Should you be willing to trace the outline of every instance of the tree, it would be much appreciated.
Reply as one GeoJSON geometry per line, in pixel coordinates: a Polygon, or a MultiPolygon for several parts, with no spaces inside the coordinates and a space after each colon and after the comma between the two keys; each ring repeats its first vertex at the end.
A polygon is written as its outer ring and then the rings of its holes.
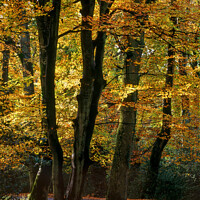
{"type": "MultiPolygon", "coordinates": [[[[54,193],[56,199],[64,199],[62,176],[63,152],[65,160],[69,163],[72,144],[74,142],[72,165],[72,172],[67,191],[67,198],[77,200],[81,198],[87,171],[90,165],[102,159],[100,163],[109,168],[114,150],[113,146],[116,136],[119,113],[121,114],[115,155],[111,172],[108,199],[126,199],[127,195],[126,189],[130,162],[135,165],[135,159],[140,160],[142,170],[145,164],[143,160],[147,161],[150,154],[148,150],[152,149],[148,174],[144,195],[154,196],[159,166],[179,161],[184,162],[187,155],[196,155],[196,162],[199,158],[198,133],[198,91],[199,85],[198,40],[199,10],[193,6],[185,6],[186,1],[178,2],[173,6],[167,1],[159,1],[155,4],[150,4],[150,1],[117,1],[113,2],[101,1],[88,1],[84,0],[73,3],[69,1],[62,1],[62,11],[60,15],[60,1],[36,1],[32,4],[28,1],[20,1],[4,0],[0,9],[4,11],[0,26],[0,42],[7,46],[10,52],[9,79],[8,86],[12,87],[8,107],[15,110],[1,117],[2,121],[8,122],[8,126],[2,124],[0,132],[1,144],[1,156],[0,163],[4,166],[9,165],[21,166],[28,163],[30,157],[34,159],[43,157],[38,175],[35,182],[29,199],[47,199],[48,190],[51,179],[51,159],[53,155],[53,175],[54,193]],[[37,59],[34,65],[34,75],[30,61],[30,47],[37,50],[40,44],[40,51],[35,54],[37,59]],[[38,28],[39,42],[34,36],[35,22],[32,17],[36,17],[38,28]],[[40,85],[37,80],[39,79],[39,52],[40,56],[42,95],[42,104],[40,85]],[[180,27],[173,24],[173,17],[179,17],[180,27]],[[47,137],[53,154],[43,150],[47,148],[47,137]],[[20,61],[16,54],[21,57],[24,75],[22,73],[20,61]],[[21,50],[14,44],[18,44],[21,36],[21,50]],[[13,40],[11,45],[6,43],[9,37],[13,40]],[[19,7],[31,13],[19,12],[19,7]],[[26,23],[30,20],[34,23],[29,25],[30,32],[26,23]],[[58,37],[58,23],[60,19],[60,33],[58,37]],[[119,45],[123,43],[123,47],[119,53],[119,45]],[[135,144],[137,135],[141,139],[135,144]],[[77,118],[72,121],[78,109],[77,118]],[[81,5],[81,16],[78,11],[81,5]],[[74,127],[74,138],[73,135],[72,122],[74,127]],[[81,72],[83,76],[79,83],[81,72]],[[33,75],[35,81],[33,90],[33,79],[33,75]],[[57,65],[55,73],[55,64],[57,60],[57,65]],[[182,116],[187,123],[183,123],[182,116]],[[80,88],[80,93],[75,100],[80,88]],[[81,43],[79,36],[81,31],[81,43]],[[56,91],[53,90],[56,83],[56,91]],[[29,36],[29,31],[31,36],[31,42],[29,36]],[[109,80],[107,84],[104,79],[109,80]],[[193,144],[192,148],[189,143],[193,144]]],[[[34,167],[33,162],[29,162],[30,168],[34,167]]],[[[4,62],[2,58],[1,67],[4,62]]]]}
{"type": "MultiPolygon", "coordinates": [[[[117,139],[114,158],[113,159],[112,167],[110,176],[108,194],[106,199],[127,199],[127,188],[128,174],[130,158],[132,150],[135,151],[137,150],[135,136],[136,118],[137,110],[136,106],[137,100],[137,94],[138,92],[136,88],[136,91],[127,95],[127,96],[123,101],[122,105],[120,109],[120,122],[118,128],[117,135],[117,139]]],[[[130,36],[127,37],[128,48],[133,49],[126,52],[125,66],[124,67],[126,71],[125,73],[124,82],[125,85],[131,84],[135,86],[139,85],[139,79],[140,75],[139,73],[141,61],[142,51],[144,44],[144,36],[142,32],[140,36],[138,33],[135,40],[130,36]]]]}
{"type": "MultiPolygon", "coordinates": [[[[184,3],[180,5],[181,11],[180,13],[174,8],[178,6],[178,1],[171,1],[169,12],[168,22],[170,22],[168,26],[168,30],[165,36],[161,36],[167,40],[165,40],[168,45],[167,66],[167,72],[165,84],[165,95],[163,99],[163,112],[162,127],[153,145],[150,158],[150,162],[148,168],[147,175],[145,183],[142,198],[154,198],[155,193],[156,189],[157,179],[159,169],[159,165],[163,151],[170,139],[173,135],[177,137],[179,132],[173,132],[174,120],[172,116],[173,112],[173,108],[172,97],[176,95],[175,90],[173,92],[174,82],[174,72],[176,68],[176,61],[175,57],[179,52],[181,62],[179,62],[179,71],[182,76],[185,75],[186,65],[186,58],[185,51],[189,52],[190,47],[196,49],[195,45],[191,45],[191,43],[195,43],[195,37],[196,32],[191,32],[190,26],[191,22],[191,18],[188,16],[190,15],[186,7],[187,7],[184,3]],[[189,40],[188,38],[187,34],[191,34],[191,38],[189,40]]],[[[189,110],[188,108],[189,104],[188,93],[186,92],[181,93],[182,105],[182,115],[185,119],[190,120],[188,114],[189,110]]],[[[187,85],[186,79],[183,83],[184,87],[187,85]]],[[[194,9],[192,4],[190,3],[191,9],[194,9]]],[[[192,23],[196,26],[194,20],[192,23]]],[[[153,32],[158,34],[158,31],[153,32]]],[[[186,132],[186,129],[182,129],[183,130],[186,132]]],[[[162,33],[159,35],[163,35],[162,33]]],[[[183,88],[180,89],[184,90],[183,88]]],[[[177,121],[176,124],[177,127],[177,121]]]]}
{"type": "Polygon", "coordinates": [[[30,96],[34,94],[34,89],[33,72],[33,64],[30,60],[31,58],[30,41],[30,35],[28,29],[28,23],[25,23],[24,26],[24,31],[21,35],[20,39],[21,51],[20,58],[22,63],[23,69],[23,76],[25,80],[24,81],[24,88],[25,94],[30,96]],[[26,80],[27,79],[29,80],[26,80]]]}
{"type": "MultiPolygon", "coordinates": [[[[130,158],[133,151],[136,155],[132,155],[136,158],[138,157],[137,152],[137,146],[135,137],[136,129],[137,107],[138,95],[137,86],[139,85],[140,75],[140,67],[142,58],[142,54],[144,46],[144,32],[142,28],[146,22],[147,18],[144,13],[143,15],[138,14],[140,10],[132,12],[131,10],[121,9],[131,14],[131,17],[135,16],[137,22],[135,27],[131,27],[136,30],[135,33],[129,34],[125,39],[125,43],[127,43],[127,47],[123,48],[125,52],[126,57],[124,66],[125,72],[125,76],[123,81],[125,86],[131,85],[136,88],[134,92],[130,92],[124,100],[120,109],[120,119],[118,128],[117,133],[117,138],[114,158],[113,159],[112,167],[110,176],[108,192],[107,197],[108,200],[116,199],[127,199],[127,193],[128,175],[130,162],[130,158]]],[[[146,4],[153,2],[154,1],[146,1],[146,4]]],[[[128,18],[126,14],[124,15],[128,18]]]]}
{"type": "MultiPolygon", "coordinates": [[[[102,71],[104,54],[104,49],[106,37],[106,32],[102,31],[101,30],[97,32],[97,36],[95,40],[93,40],[92,35],[92,27],[91,20],[94,14],[95,2],[94,0],[87,1],[83,0],[81,2],[82,8],[81,12],[82,16],[81,44],[82,49],[83,65],[83,77],[81,80],[81,84],[80,93],[77,97],[78,103],[78,112],[77,117],[74,121],[74,142],[72,160],[72,172],[70,180],[67,191],[67,199],[72,200],[80,200],[82,193],[86,174],[90,165],[92,164],[89,155],[90,142],[92,137],[96,117],[98,113],[98,105],[99,99],[101,95],[102,90],[105,86],[105,82],[102,71]]],[[[103,24],[103,18],[109,13],[109,9],[113,2],[112,0],[109,4],[105,1],[99,1],[100,11],[100,20],[103,24]]]]}
{"type": "MultiPolygon", "coordinates": [[[[155,193],[157,176],[158,176],[159,165],[161,158],[161,157],[163,150],[170,138],[171,130],[171,115],[172,117],[171,110],[171,98],[168,94],[167,96],[163,101],[163,120],[162,129],[160,133],[159,133],[155,142],[153,146],[150,159],[150,163],[147,174],[147,179],[145,183],[143,194],[142,198],[153,198],[155,193]]],[[[166,90],[170,91],[170,87],[171,89],[173,85],[173,76],[175,64],[175,60],[174,55],[175,55],[173,47],[169,44],[168,49],[168,57],[169,55],[166,82],[166,90]]]]}
{"type": "Polygon", "coordinates": [[[37,25],[38,29],[40,52],[40,64],[42,92],[43,104],[45,107],[45,114],[46,118],[45,122],[47,123],[45,126],[47,129],[48,142],[52,153],[52,174],[53,188],[54,198],[57,200],[64,200],[64,193],[62,172],[63,154],[61,146],[58,139],[57,132],[56,118],[55,101],[55,68],[57,48],[58,35],[59,19],[61,5],[61,1],[54,0],[53,2],[47,0],[45,1],[32,1],[36,4],[42,9],[46,6],[47,10],[43,9],[43,15],[36,16],[37,25]]]}
{"type": "MultiPolygon", "coordinates": [[[[24,83],[24,92],[26,96],[27,94],[27,99],[28,101],[31,100],[34,95],[34,90],[33,67],[33,63],[31,60],[31,55],[30,38],[30,34],[28,29],[29,23],[28,23],[26,18],[27,16],[26,11],[23,7],[23,4],[21,0],[19,0],[18,5],[21,10],[21,23],[25,23],[22,26],[22,32],[20,36],[20,48],[18,53],[22,66],[23,75],[24,83]]],[[[34,161],[33,155],[32,155],[30,156],[29,157],[29,161],[25,162],[29,170],[29,175],[30,189],[30,193],[34,182],[39,168],[38,166],[34,161]]],[[[30,121],[26,126],[31,126],[32,123],[34,123],[30,121]]]]}
{"type": "Polygon", "coordinates": [[[0,111],[0,115],[5,115],[5,110],[9,109],[7,107],[8,102],[7,98],[8,90],[8,70],[9,66],[10,52],[9,46],[8,46],[10,42],[9,43],[10,39],[8,38],[5,42],[4,49],[2,53],[3,53],[3,58],[2,71],[2,75],[1,86],[3,90],[1,92],[1,100],[0,111]]]}
{"type": "Polygon", "coordinates": [[[48,200],[49,186],[51,182],[52,172],[51,174],[52,166],[51,159],[47,159],[47,158],[43,160],[42,160],[36,177],[35,178],[34,184],[33,184],[30,196],[29,195],[29,200],[48,200]]]}

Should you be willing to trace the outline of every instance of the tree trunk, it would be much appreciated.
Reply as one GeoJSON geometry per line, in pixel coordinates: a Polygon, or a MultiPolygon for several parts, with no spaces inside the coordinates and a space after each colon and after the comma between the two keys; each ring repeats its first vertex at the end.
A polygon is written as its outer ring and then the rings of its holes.
{"type": "Polygon", "coordinates": [[[4,45],[4,49],[5,48],[2,53],[3,53],[3,58],[2,73],[2,80],[3,84],[6,84],[8,81],[8,70],[10,55],[10,51],[8,47],[6,46],[8,45],[4,45]]]}
{"type": "MultiPolygon", "coordinates": [[[[39,36],[40,52],[40,62],[41,74],[42,96],[42,101],[45,108],[45,112],[46,120],[44,116],[43,123],[42,123],[44,130],[47,130],[48,141],[52,154],[52,178],[54,198],[56,200],[64,200],[64,193],[62,171],[63,157],[63,153],[58,139],[57,132],[56,118],[55,101],[55,87],[54,83],[55,75],[55,68],[57,47],[59,20],[61,1],[59,0],[53,0],[52,3],[53,8],[50,12],[36,18],[37,22],[39,36]]],[[[43,2],[39,1],[40,6],[44,6],[48,1],[43,2]]]]}
{"type": "MultiPolygon", "coordinates": [[[[120,121],[117,133],[117,138],[115,152],[113,160],[112,166],[109,183],[108,187],[107,200],[123,200],[127,199],[127,188],[128,180],[129,164],[130,158],[132,151],[137,152],[137,147],[136,140],[134,139],[136,124],[137,109],[135,106],[137,102],[138,97],[138,93],[136,90],[135,92],[128,94],[127,98],[125,98],[121,107],[120,112],[120,121]]],[[[142,54],[144,46],[144,35],[143,31],[140,33],[135,33],[138,39],[134,39],[129,36],[128,39],[128,47],[135,50],[126,52],[125,68],[126,70],[125,74],[124,84],[131,84],[137,86],[139,85],[140,74],[139,73],[141,61],[142,54]]],[[[142,16],[143,20],[140,22],[142,27],[146,20],[147,16],[142,16]]],[[[146,0],[146,4],[150,3],[155,2],[154,0],[146,0]]],[[[142,3],[136,0],[135,3],[142,3]]],[[[133,156],[138,157],[137,154],[133,156]]]]}
{"type": "MultiPolygon", "coordinates": [[[[20,58],[22,65],[23,69],[24,87],[24,92],[26,96],[27,94],[27,99],[31,99],[31,98],[34,93],[34,89],[33,70],[33,64],[30,60],[31,58],[30,39],[30,34],[28,30],[28,23],[23,24],[23,28],[26,30],[21,34],[20,39],[21,52],[18,54],[20,58]]],[[[34,163],[34,159],[28,161],[31,162],[27,164],[28,170],[29,170],[29,174],[30,192],[31,192],[39,167],[38,165],[34,165],[37,163],[34,163]]],[[[25,13],[25,10],[24,12],[22,7],[22,13],[26,14],[25,13]]],[[[29,126],[30,124],[26,125],[29,126]]],[[[37,155],[32,155],[35,156],[37,155]]],[[[37,179],[40,180],[42,179],[37,179]]]]}
{"type": "Polygon", "coordinates": [[[8,104],[9,104],[7,96],[9,92],[8,89],[8,83],[7,85],[8,81],[8,73],[9,63],[10,55],[10,51],[7,45],[8,43],[9,45],[9,39],[6,41],[5,42],[4,49],[2,53],[3,53],[3,57],[2,72],[2,76],[1,85],[3,89],[4,90],[0,91],[1,93],[0,95],[2,96],[1,99],[2,103],[1,101],[0,110],[0,116],[2,116],[6,115],[9,111],[9,109],[8,104]]]}
{"type": "MultiPolygon", "coordinates": [[[[159,165],[161,158],[163,150],[170,138],[171,128],[171,116],[172,118],[171,109],[171,97],[169,96],[166,98],[164,98],[163,107],[163,120],[161,132],[159,133],[157,138],[154,144],[153,143],[153,148],[151,153],[150,162],[147,173],[146,179],[143,190],[142,197],[143,198],[154,198],[156,187],[156,183],[158,175],[159,167],[159,165]]],[[[168,47],[168,63],[166,81],[165,86],[169,93],[170,90],[173,86],[173,76],[175,64],[175,52],[171,44],[169,44],[168,47]]]]}
{"type": "Polygon", "coordinates": [[[34,162],[32,165],[28,167],[29,173],[29,182],[30,186],[29,189],[30,187],[30,191],[31,193],[36,177],[39,169],[39,165],[34,165],[34,162]]]}
{"type": "Polygon", "coordinates": [[[42,160],[41,164],[34,182],[31,193],[28,199],[31,200],[48,200],[48,196],[49,188],[51,181],[51,177],[52,165],[51,160],[42,160]]]}
{"type": "Polygon", "coordinates": [[[34,88],[33,73],[33,64],[30,60],[31,58],[30,41],[30,35],[28,31],[28,23],[27,22],[24,26],[24,27],[27,31],[25,31],[22,35],[21,33],[20,41],[21,47],[21,51],[20,58],[22,63],[23,69],[23,76],[25,80],[24,81],[24,90],[25,94],[30,96],[30,95],[34,94],[34,88]],[[27,79],[29,80],[26,80],[27,79]]]}
{"type": "MultiPolygon", "coordinates": [[[[190,99],[189,101],[189,96],[184,94],[181,96],[182,104],[182,114],[183,120],[182,122],[184,126],[188,126],[187,125],[190,121],[189,117],[190,113],[189,109],[190,105],[189,106],[190,102],[189,104],[190,99]]],[[[179,73],[181,76],[185,76],[186,78],[187,74],[186,70],[187,60],[187,54],[185,53],[181,53],[181,58],[179,60],[179,73]]]]}
{"type": "MultiPolygon", "coordinates": [[[[196,114],[195,124],[197,133],[200,132],[200,108],[199,110],[200,106],[200,94],[199,89],[197,86],[195,93],[196,93],[194,101],[196,104],[195,103],[196,111],[197,111],[196,114]]],[[[193,51],[193,53],[195,57],[193,60],[193,61],[190,62],[191,67],[192,65],[193,70],[196,70],[198,67],[198,61],[197,52],[195,51],[193,51]]],[[[196,73],[196,75],[199,79],[200,77],[200,71],[197,70],[196,73]]],[[[198,38],[196,36],[195,40],[197,43],[198,38]]]]}
{"type": "MultiPolygon", "coordinates": [[[[20,42],[21,50],[18,54],[22,64],[23,69],[24,87],[24,92],[27,98],[28,99],[32,99],[31,98],[34,93],[34,89],[33,70],[33,63],[29,60],[31,59],[30,38],[30,34],[28,30],[28,23],[26,23],[21,26],[24,28],[24,32],[21,34],[20,38],[20,42]]],[[[29,173],[29,180],[30,186],[31,198],[33,199],[37,197],[40,197],[42,190],[43,192],[43,196],[42,194],[41,199],[47,199],[48,197],[48,193],[47,188],[49,188],[50,184],[51,181],[44,181],[43,179],[44,173],[38,174],[38,177],[35,183],[35,180],[40,166],[40,172],[46,171],[46,176],[51,174],[50,169],[51,171],[52,167],[47,167],[44,163],[39,166],[39,164],[35,163],[35,159],[31,158],[31,156],[30,156],[28,160],[26,162],[26,166],[28,167],[29,173]],[[36,187],[40,187],[39,189],[36,187]]],[[[21,4],[22,2],[23,1],[19,0],[19,7],[21,10],[22,15],[22,19],[25,17],[26,13],[21,4]]],[[[44,130],[44,125],[42,130],[47,132],[47,122],[43,117],[43,122],[44,120],[46,124],[45,129],[44,130]]],[[[32,155],[32,156],[39,157],[36,155],[32,155]]],[[[26,125],[29,126],[30,124],[26,125]]]]}
{"type": "MultiPolygon", "coordinates": [[[[74,121],[74,134],[75,138],[73,150],[72,161],[72,172],[69,184],[66,192],[66,196],[68,200],[81,200],[84,184],[85,178],[89,167],[92,162],[89,157],[89,153],[90,143],[92,136],[94,128],[95,122],[96,117],[98,113],[98,104],[101,93],[105,85],[105,81],[103,78],[102,70],[104,53],[104,49],[106,37],[106,33],[102,32],[98,32],[96,40],[92,41],[92,34],[90,22],[84,19],[87,16],[93,17],[95,2],[94,0],[87,1],[85,0],[81,0],[82,8],[81,12],[83,17],[82,24],[83,28],[81,32],[82,58],[83,56],[83,77],[81,80],[81,88],[80,93],[77,97],[78,103],[78,112],[77,117],[74,121]],[[94,50],[96,47],[96,53],[94,56],[94,50]]],[[[105,1],[101,1],[100,6],[100,15],[107,14],[111,5],[106,3],[105,1]]]]}
{"type": "MultiPolygon", "coordinates": [[[[129,163],[132,150],[137,150],[134,138],[135,133],[136,121],[137,110],[135,106],[137,102],[137,96],[138,92],[136,91],[128,95],[124,100],[120,110],[120,122],[117,133],[117,139],[114,158],[113,160],[108,189],[107,200],[127,200],[127,183],[128,179],[129,163]]],[[[144,46],[144,34],[142,33],[137,39],[133,39],[130,37],[128,37],[128,47],[132,47],[129,49],[134,49],[134,50],[127,52],[125,63],[125,67],[126,71],[124,80],[124,84],[131,84],[135,86],[139,85],[139,77],[140,77],[139,73],[142,53],[144,46]]]]}

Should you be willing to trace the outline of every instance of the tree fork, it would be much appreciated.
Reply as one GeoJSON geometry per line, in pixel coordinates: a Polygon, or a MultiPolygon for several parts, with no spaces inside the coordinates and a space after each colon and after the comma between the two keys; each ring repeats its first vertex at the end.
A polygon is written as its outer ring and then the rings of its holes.
{"type": "MultiPolygon", "coordinates": [[[[97,34],[97,38],[94,45],[92,38],[91,24],[86,20],[88,16],[93,17],[95,1],[93,0],[88,1],[82,0],[82,8],[81,12],[83,16],[82,25],[84,27],[81,31],[81,40],[83,63],[83,77],[81,81],[81,88],[80,93],[77,98],[78,102],[78,112],[77,117],[74,124],[74,136],[75,134],[74,148],[72,158],[72,172],[70,180],[66,194],[68,200],[81,200],[84,184],[85,178],[89,167],[92,162],[89,157],[89,149],[95,123],[95,120],[98,113],[98,104],[100,96],[102,91],[105,86],[105,81],[103,77],[102,69],[103,65],[104,49],[106,37],[106,33],[99,31],[97,34]],[[96,53],[94,56],[94,50],[96,47],[96,53]]],[[[113,4],[108,4],[104,1],[101,1],[100,10],[100,15],[107,14],[109,11],[109,7],[113,4]]]]}

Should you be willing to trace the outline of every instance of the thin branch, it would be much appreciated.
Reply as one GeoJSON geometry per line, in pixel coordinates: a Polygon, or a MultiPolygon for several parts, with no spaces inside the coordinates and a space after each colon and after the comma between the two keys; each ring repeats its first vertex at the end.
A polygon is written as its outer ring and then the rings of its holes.
{"type": "MultiPolygon", "coordinates": [[[[120,76],[123,76],[127,74],[139,74],[139,76],[149,75],[150,76],[164,76],[168,75],[163,73],[157,74],[156,74],[145,72],[141,73],[137,73],[131,72],[133,73],[122,73],[115,76],[105,85],[108,86],[112,81],[120,76]]],[[[120,67],[121,68],[119,69],[124,69],[122,68],[120,67]]],[[[118,67],[119,68],[118,66],[115,67],[118,67]]]]}
{"type": "Polygon", "coordinates": [[[80,32],[80,30],[75,30],[80,27],[81,27],[81,25],[77,25],[79,26],[75,26],[72,30],[69,30],[63,33],[58,36],[58,39],[70,33],[80,32]]]}
{"type": "Polygon", "coordinates": [[[109,85],[114,79],[118,78],[121,74],[119,75],[117,75],[110,80],[106,85],[105,87],[109,85]]]}
{"type": "MultiPolygon", "coordinates": [[[[121,124],[119,123],[126,124],[136,124],[141,125],[140,123],[133,123],[135,122],[131,123],[127,123],[112,121],[108,122],[105,122],[97,123],[94,125],[101,126],[99,125],[113,124],[121,124]]],[[[144,122],[143,121],[142,126],[144,124],[148,125],[149,123],[149,125],[153,124],[157,124],[161,122],[159,120],[157,121],[152,122],[152,121],[148,122],[144,122]]]]}

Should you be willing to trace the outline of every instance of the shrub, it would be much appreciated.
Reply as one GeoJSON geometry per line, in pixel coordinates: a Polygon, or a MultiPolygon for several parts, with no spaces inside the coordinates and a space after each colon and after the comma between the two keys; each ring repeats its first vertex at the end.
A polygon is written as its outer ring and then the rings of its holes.
{"type": "Polygon", "coordinates": [[[1,176],[0,183],[0,197],[2,200],[3,196],[4,196],[8,194],[17,194],[23,192],[28,192],[29,188],[29,180],[28,173],[26,169],[22,167],[22,168],[13,169],[12,167],[8,166],[4,169],[1,169],[0,172],[0,178],[1,176]]]}

